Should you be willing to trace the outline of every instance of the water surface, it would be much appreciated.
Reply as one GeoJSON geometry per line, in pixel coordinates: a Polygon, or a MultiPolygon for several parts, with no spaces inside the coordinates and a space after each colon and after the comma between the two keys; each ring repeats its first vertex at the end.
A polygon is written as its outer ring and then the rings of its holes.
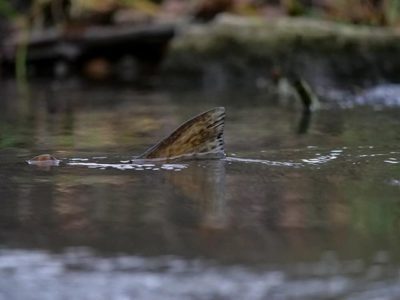
{"type": "Polygon", "coordinates": [[[0,113],[0,299],[398,299],[400,295],[400,148],[400,108],[395,101],[361,100],[363,96],[343,93],[342,102],[323,97],[323,108],[311,116],[304,116],[297,102],[279,99],[268,91],[173,91],[163,90],[141,91],[125,86],[99,85],[71,81],[32,84],[27,92],[18,92],[12,82],[2,83],[0,113]],[[188,118],[215,106],[226,106],[226,142],[227,158],[223,160],[140,163],[131,163],[130,159],[143,151],[188,118]],[[26,164],[26,160],[40,153],[52,153],[63,162],[57,167],[39,168],[26,164]]]}

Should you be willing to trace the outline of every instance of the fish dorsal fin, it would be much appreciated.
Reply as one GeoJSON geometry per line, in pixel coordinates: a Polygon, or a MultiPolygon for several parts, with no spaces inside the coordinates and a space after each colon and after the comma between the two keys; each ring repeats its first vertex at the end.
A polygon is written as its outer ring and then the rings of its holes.
{"type": "Polygon", "coordinates": [[[224,149],[224,141],[223,137],[225,114],[225,108],[221,107],[218,107],[205,112],[195,117],[184,123],[168,136],[142,154],[138,159],[164,159],[187,158],[222,158],[225,156],[224,149]]]}

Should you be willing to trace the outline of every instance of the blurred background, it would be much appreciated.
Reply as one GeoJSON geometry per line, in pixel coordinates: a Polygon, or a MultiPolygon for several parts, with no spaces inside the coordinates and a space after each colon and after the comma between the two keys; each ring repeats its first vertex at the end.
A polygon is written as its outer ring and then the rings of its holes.
{"type": "Polygon", "coordinates": [[[400,299],[400,293],[400,26],[400,1],[389,0],[0,0],[0,300],[87,299],[241,299],[252,300],[275,299],[400,299]],[[217,161],[138,162],[132,159],[193,116],[217,106],[226,107],[225,143],[227,158],[217,161]],[[26,164],[31,157],[48,152],[62,161],[59,166],[40,167],[26,164]]]}
{"type": "Polygon", "coordinates": [[[208,74],[217,78],[217,84],[235,78],[253,77],[259,81],[275,79],[280,76],[291,76],[300,73],[308,80],[316,81],[316,77],[325,76],[325,81],[364,77],[373,80],[397,77],[398,71],[397,47],[400,4],[395,0],[353,0],[349,1],[309,0],[284,0],[280,1],[254,0],[153,0],[109,0],[105,1],[85,0],[63,0],[11,1],[1,0],[0,5],[1,24],[0,47],[1,74],[5,75],[38,76],[43,75],[60,77],[79,74],[92,79],[103,79],[118,78],[131,81],[143,79],[147,83],[151,76],[157,74],[157,78],[175,76],[185,78],[205,80],[208,74]]]}

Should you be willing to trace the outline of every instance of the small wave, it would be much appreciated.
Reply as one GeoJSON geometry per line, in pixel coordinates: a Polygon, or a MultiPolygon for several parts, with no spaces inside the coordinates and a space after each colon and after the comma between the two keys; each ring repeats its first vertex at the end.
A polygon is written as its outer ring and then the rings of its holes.
{"type": "MultiPolygon", "coordinates": [[[[259,158],[253,158],[239,157],[234,152],[224,159],[227,163],[240,163],[265,165],[275,167],[286,167],[290,168],[313,167],[313,166],[318,168],[341,158],[339,162],[354,164],[358,164],[364,160],[375,159],[381,157],[380,161],[386,164],[390,164],[395,165],[400,164],[400,157],[396,157],[400,152],[392,151],[377,151],[374,146],[360,146],[352,148],[347,147],[343,147],[330,150],[323,150],[313,146],[309,146],[303,151],[296,151],[296,154],[300,154],[304,158],[299,157],[295,159],[278,161],[259,158]]],[[[119,163],[109,163],[93,162],[86,158],[72,158],[65,164],[71,166],[83,166],[92,169],[105,169],[132,170],[139,171],[148,170],[157,171],[161,170],[174,171],[180,171],[191,166],[190,160],[184,163],[169,163],[142,161],[120,160],[119,163]]]]}
{"type": "Polygon", "coordinates": [[[376,105],[387,107],[400,106],[400,85],[396,84],[383,84],[366,90],[360,95],[355,98],[355,103],[359,105],[369,105],[378,106],[376,105]]]}
{"type": "Polygon", "coordinates": [[[400,180],[398,179],[392,179],[388,181],[388,184],[394,186],[400,187],[400,180]]]}
{"type": "Polygon", "coordinates": [[[255,163],[267,165],[272,166],[294,167],[299,167],[303,166],[303,164],[294,162],[282,161],[275,161],[259,159],[244,158],[234,157],[226,157],[225,160],[229,162],[233,162],[250,163],[255,163]]]}
{"type": "Polygon", "coordinates": [[[83,162],[68,162],[67,165],[74,166],[83,166],[87,167],[91,169],[99,169],[104,170],[109,168],[121,170],[130,170],[141,171],[148,170],[157,171],[161,170],[176,171],[180,171],[187,168],[188,164],[158,164],[160,165],[146,163],[142,164],[122,163],[105,163],[83,162]]]}
{"type": "Polygon", "coordinates": [[[245,158],[236,156],[232,157],[230,156],[226,158],[226,161],[231,162],[248,163],[261,164],[271,166],[299,168],[300,167],[316,167],[318,168],[324,165],[337,161],[341,163],[352,164],[359,164],[365,161],[370,162],[373,158],[375,162],[394,165],[400,164],[400,157],[396,157],[400,152],[392,151],[374,151],[375,147],[373,146],[360,146],[355,148],[343,147],[339,149],[326,150],[324,151],[320,150],[316,147],[309,147],[303,152],[310,157],[302,158],[298,158],[297,160],[283,161],[279,161],[260,159],[245,158]]]}
{"type": "Polygon", "coordinates": [[[343,150],[339,149],[331,150],[329,154],[325,155],[321,155],[317,154],[315,158],[307,159],[302,159],[303,162],[310,165],[318,165],[327,163],[331,161],[335,160],[342,154],[343,150]]]}
{"type": "Polygon", "coordinates": [[[316,153],[314,158],[299,159],[299,162],[291,161],[276,161],[260,159],[243,158],[235,157],[228,157],[225,159],[229,162],[255,163],[257,163],[271,166],[294,167],[294,168],[303,167],[307,165],[316,165],[325,164],[329,162],[338,158],[342,154],[344,150],[340,149],[335,149],[330,151],[328,155],[321,155],[320,153],[316,153]]]}

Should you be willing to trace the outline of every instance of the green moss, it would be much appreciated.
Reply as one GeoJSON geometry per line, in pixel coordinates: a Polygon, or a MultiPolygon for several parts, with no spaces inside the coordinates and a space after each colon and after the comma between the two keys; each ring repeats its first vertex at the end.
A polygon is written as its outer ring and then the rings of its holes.
{"type": "Polygon", "coordinates": [[[9,1],[5,0],[0,0],[0,16],[2,16],[10,19],[15,17],[16,15],[16,13],[12,6],[10,5],[9,1]]]}

